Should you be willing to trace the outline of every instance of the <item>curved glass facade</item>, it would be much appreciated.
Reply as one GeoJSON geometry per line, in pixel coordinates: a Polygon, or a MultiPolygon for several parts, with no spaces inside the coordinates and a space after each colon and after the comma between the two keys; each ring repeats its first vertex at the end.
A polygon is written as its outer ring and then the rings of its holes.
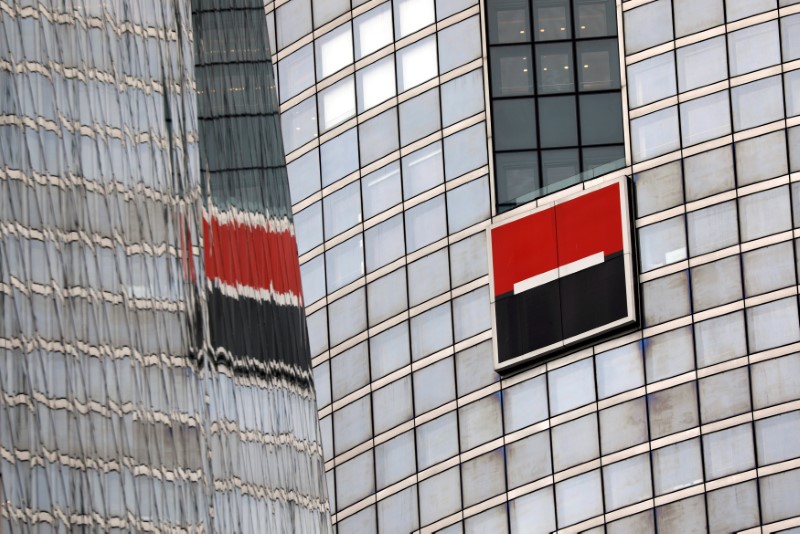
{"type": "MultiPolygon", "coordinates": [[[[796,171],[800,161],[796,75],[799,5],[786,1],[667,0],[616,2],[613,21],[617,28],[622,126],[625,166],[530,202],[532,209],[624,175],[629,177],[640,327],[532,367],[496,374],[492,365],[492,329],[485,228],[525,212],[527,206],[498,215],[499,170],[491,156],[500,142],[525,142],[500,130],[488,62],[494,46],[513,49],[522,32],[538,25],[533,12],[498,27],[487,5],[519,6],[530,3],[457,0],[329,1],[293,0],[266,4],[267,18],[276,27],[278,87],[298,241],[329,492],[337,532],[777,532],[800,527],[800,476],[798,351],[799,347],[796,171]]],[[[598,21],[605,2],[572,2],[570,10],[588,9],[598,21]]],[[[507,115],[533,125],[535,107],[532,112],[507,115]]],[[[528,36],[523,44],[535,52],[539,41],[528,36]]],[[[567,2],[534,2],[537,6],[558,8],[567,2]]]]}
{"type": "Polygon", "coordinates": [[[0,2],[0,366],[0,531],[206,532],[261,531],[328,532],[330,523],[294,236],[263,4],[244,1],[78,1],[0,2]]]}

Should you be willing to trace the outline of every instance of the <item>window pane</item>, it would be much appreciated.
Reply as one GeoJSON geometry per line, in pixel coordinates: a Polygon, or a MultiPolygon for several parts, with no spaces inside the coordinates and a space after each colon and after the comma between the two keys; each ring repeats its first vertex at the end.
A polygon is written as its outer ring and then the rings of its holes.
{"type": "Polygon", "coordinates": [[[556,484],[556,499],[558,514],[558,521],[559,527],[571,525],[603,513],[602,491],[600,469],[565,480],[556,484]]]}
{"type": "MultiPolygon", "coordinates": [[[[317,148],[297,159],[287,165],[287,172],[289,180],[292,204],[296,203],[306,198],[320,189],[320,173],[319,152],[317,148]]],[[[288,115],[285,112],[283,116],[288,115]]],[[[284,125],[284,132],[286,128],[284,125]]]]}
{"type": "Polygon", "coordinates": [[[372,381],[380,378],[410,363],[410,343],[408,323],[404,322],[369,338],[372,381]]]}
{"type": "Polygon", "coordinates": [[[413,373],[414,395],[414,407],[416,414],[421,414],[443,405],[455,399],[456,393],[454,380],[455,376],[452,356],[421,369],[413,373]]]}
{"type": "Polygon", "coordinates": [[[595,400],[595,388],[594,383],[593,360],[589,358],[549,372],[549,391],[551,415],[557,415],[564,412],[587,404],[595,400]]]}
{"type": "Polygon", "coordinates": [[[526,45],[519,46],[491,47],[490,54],[492,93],[493,97],[533,95],[533,72],[531,47],[526,45]]]}
{"type": "Polygon", "coordinates": [[[703,367],[742,356],[747,352],[746,347],[744,317],[742,311],[697,323],[695,327],[696,347],[698,367],[703,367]]]}
{"type": "Polygon", "coordinates": [[[415,456],[414,432],[408,432],[375,447],[375,466],[377,478],[377,490],[382,489],[414,473],[416,465],[415,456]]]}
{"type": "Polygon", "coordinates": [[[337,466],[335,470],[336,476],[337,496],[338,504],[343,508],[352,504],[362,499],[375,491],[374,468],[372,451],[368,451],[360,455],[349,461],[337,466]]]}
{"type": "Polygon", "coordinates": [[[488,285],[484,287],[461,296],[453,300],[453,313],[455,337],[456,343],[485,331],[491,329],[491,321],[490,314],[488,285]]]}
{"type": "Polygon", "coordinates": [[[358,169],[359,164],[358,155],[358,141],[357,130],[354,128],[344,133],[325,143],[321,147],[321,162],[323,187],[326,187],[354,171],[358,169]]]}
{"type": "Polygon", "coordinates": [[[730,69],[731,76],[739,75],[780,63],[781,59],[778,26],[778,21],[771,21],[766,23],[750,27],[728,34],[730,69]]]}
{"type": "Polygon", "coordinates": [[[313,49],[310,44],[301,48],[283,59],[278,63],[279,83],[281,102],[285,102],[305,89],[313,85],[315,81],[314,77],[313,60],[313,49]]]}
{"type": "Polygon", "coordinates": [[[494,137],[494,149],[499,150],[512,150],[536,148],[537,144],[536,133],[536,117],[535,98],[522,99],[496,100],[493,103],[494,137]]]}
{"type": "Polygon", "coordinates": [[[363,243],[361,235],[358,235],[329,250],[325,253],[327,269],[326,270],[326,276],[329,292],[335,291],[353,281],[364,274],[363,265],[363,243]]]}
{"type": "Polygon", "coordinates": [[[453,411],[429,422],[417,427],[417,441],[418,469],[422,470],[453,456],[458,453],[458,439],[457,412],[453,411]]]}
{"type": "Polygon", "coordinates": [[[366,396],[346,406],[340,410],[334,413],[334,428],[336,437],[335,444],[335,454],[339,454],[348,450],[368,439],[372,435],[370,397],[366,396]]]}
{"type": "Polygon", "coordinates": [[[375,325],[403,311],[408,307],[406,285],[406,276],[405,269],[401,268],[379,279],[372,282],[367,286],[369,317],[369,325],[375,325]]]}
{"type": "Polygon", "coordinates": [[[540,186],[538,175],[538,158],[536,152],[497,153],[495,159],[496,163],[495,167],[497,180],[497,202],[499,211],[504,211],[512,208],[526,201],[531,200],[537,196],[540,186]]]}
{"type": "Polygon", "coordinates": [[[683,217],[677,217],[641,228],[639,234],[642,273],[665,265],[686,259],[686,242],[683,217]]]}
{"type": "Polygon", "coordinates": [[[446,180],[450,180],[482,166],[487,164],[487,147],[486,126],[483,122],[444,138],[445,164],[445,174],[446,180]]]}
{"type": "Polygon", "coordinates": [[[552,485],[535,492],[516,498],[509,503],[510,524],[513,532],[530,532],[534,534],[550,533],[556,529],[553,493],[552,485]],[[537,531],[531,531],[532,525],[536,525],[537,531]]]}
{"type": "Polygon", "coordinates": [[[695,267],[691,270],[692,285],[692,294],[694,306],[694,311],[700,311],[738,300],[742,298],[741,279],[741,268],[738,255],[695,267]]]}
{"type": "Polygon", "coordinates": [[[277,8],[277,34],[278,48],[281,49],[292,43],[301,37],[311,32],[311,9],[310,0],[292,0],[277,8]]]}
{"type": "Polygon", "coordinates": [[[756,445],[758,453],[758,465],[762,466],[788,460],[800,456],[800,411],[795,411],[756,421],[755,425],[756,445]]]}
{"type": "Polygon", "coordinates": [[[353,41],[351,28],[349,22],[321,36],[315,41],[316,49],[316,67],[318,79],[322,79],[330,75],[353,62],[353,41]]]}
{"type": "Polygon", "coordinates": [[[437,61],[436,40],[435,36],[430,36],[402,49],[397,52],[397,74],[399,90],[402,92],[435,77],[438,73],[437,61]]]}
{"type": "Polygon", "coordinates": [[[800,26],[800,14],[787,17],[781,17],[782,46],[783,52],[783,61],[788,61],[800,58],[800,38],[798,38],[800,26]]]}
{"type": "Polygon", "coordinates": [[[580,106],[581,144],[585,145],[623,143],[622,112],[620,93],[606,93],[608,94],[586,95],[580,95],[580,106]]]}
{"type": "Polygon", "coordinates": [[[704,86],[727,78],[726,52],[725,37],[721,36],[686,47],[678,48],[677,52],[679,87],[681,92],[704,86]]]}
{"type": "Polygon", "coordinates": [[[557,44],[544,44],[536,46],[537,89],[540,94],[574,92],[572,47],[571,43],[559,43],[557,44]]]}
{"type": "Polygon", "coordinates": [[[728,91],[722,91],[711,95],[680,104],[681,128],[683,146],[688,146],[725,135],[731,131],[728,91]]]}
{"type": "Polygon", "coordinates": [[[747,2],[743,2],[732,0],[726,0],[726,16],[728,22],[739,20],[746,17],[776,8],[776,0],[751,0],[747,2]]]}
{"type": "Polygon", "coordinates": [[[724,22],[724,13],[723,0],[673,0],[674,13],[675,19],[675,29],[676,37],[682,37],[709,28],[720,25],[724,22]]]}
{"type": "Polygon", "coordinates": [[[710,530],[714,532],[737,532],[758,525],[759,521],[759,511],[757,490],[755,481],[751,481],[728,487],[707,493],[709,524],[710,530]]]}
{"type": "Polygon", "coordinates": [[[551,474],[551,451],[549,431],[545,430],[524,439],[506,445],[507,457],[507,473],[509,490],[551,474]],[[531,458],[536,458],[536,461],[531,461],[531,458]]]}
{"type": "Polygon", "coordinates": [[[443,84],[440,89],[441,93],[442,118],[443,126],[447,127],[465,118],[475,115],[484,110],[484,101],[482,69],[477,69],[443,84]]]}
{"type": "Polygon", "coordinates": [[[538,194],[546,194],[569,186],[579,182],[580,162],[577,148],[569,150],[550,150],[541,152],[542,168],[542,188],[538,194]]]}
{"type": "Polygon", "coordinates": [[[481,221],[488,219],[490,215],[489,200],[489,186],[488,177],[484,177],[447,192],[448,222],[449,233],[453,234],[481,221]]]}
{"type": "Polygon", "coordinates": [[[409,209],[405,212],[406,228],[406,241],[408,252],[415,251],[446,236],[447,232],[444,196],[440,195],[424,203],[409,209]]]}
{"type": "Polygon", "coordinates": [[[732,149],[730,145],[683,159],[687,201],[697,200],[714,194],[732,189],[735,185],[734,180],[732,149]]]}
{"type": "Polygon", "coordinates": [[[631,108],[635,108],[676,94],[674,54],[670,52],[628,66],[628,96],[631,108]]]}
{"type": "Polygon", "coordinates": [[[789,230],[792,226],[789,190],[787,186],[780,187],[743,197],[739,201],[741,234],[742,241],[747,241],[783,231],[789,230]]]}
{"type": "Polygon", "coordinates": [[[597,418],[595,414],[591,414],[557,426],[551,429],[551,434],[553,453],[553,465],[556,472],[560,471],[599,457],[600,453],[598,438],[597,418]]]}
{"type": "Polygon", "coordinates": [[[442,183],[444,179],[442,159],[442,147],[441,142],[436,142],[406,156],[402,159],[403,181],[403,190],[405,199],[411,198],[442,183]]]}
{"type": "Polygon", "coordinates": [[[643,288],[644,298],[644,316],[646,325],[650,326],[688,315],[690,311],[688,271],[682,271],[677,273],[650,281],[644,284],[643,288]]]}
{"type": "Polygon", "coordinates": [[[570,9],[568,0],[550,0],[546,2],[538,2],[534,3],[534,21],[536,41],[558,40],[571,38],[571,32],[570,9]]]}
{"type": "Polygon", "coordinates": [[[782,85],[780,76],[776,76],[764,79],[741,86],[732,89],[732,102],[734,126],[735,131],[738,131],[784,118],[782,85]]]}
{"type": "Polygon", "coordinates": [[[395,77],[394,56],[391,55],[356,72],[356,78],[358,89],[358,111],[362,112],[375,106],[387,100],[396,94],[395,81],[395,77]]]}
{"type": "Polygon", "coordinates": [[[650,460],[649,455],[644,454],[603,467],[603,479],[606,507],[608,511],[617,509],[652,497],[652,490],[650,478],[650,460]]]}
{"type": "Polygon", "coordinates": [[[399,148],[397,108],[392,108],[377,116],[361,123],[358,128],[359,134],[361,164],[366,165],[398,149],[399,148]]]}
{"type": "Polygon", "coordinates": [[[434,5],[433,0],[394,0],[395,37],[398,39],[410,34],[426,26],[435,22],[434,5]]]}
{"type": "Polygon", "coordinates": [[[335,401],[340,399],[369,383],[369,377],[368,352],[366,343],[362,343],[338,355],[331,360],[331,373],[333,400],[335,401]]]}
{"type": "Polygon", "coordinates": [[[448,258],[446,248],[426,256],[408,265],[409,281],[409,296],[412,307],[421,303],[450,289],[448,273],[448,258]]]}
{"type": "Polygon", "coordinates": [[[668,504],[656,508],[656,520],[657,532],[672,532],[679,533],[690,532],[699,525],[705,526],[706,517],[705,508],[705,502],[702,494],[697,496],[692,497],[668,504]]]}
{"type": "Polygon", "coordinates": [[[544,374],[539,376],[525,381],[503,390],[503,411],[506,433],[512,432],[548,418],[547,387],[544,374]]]}
{"type": "Polygon", "coordinates": [[[579,90],[584,91],[618,89],[620,85],[618,47],[616,38],[608,40],[577,42],[577,59],[579,78],[579,90]]]}
{"type": "Polygon", "coordinates": [[[611,0],[573,0],[573,11],[575,18],[575,34],[578,39],[593,37],[611,36],[617,34],[615,3],[611,0]]]}
{"type": "Polygon", "coordinates": [[[284,143],[284,149],[287,154],[298,148],[317,137],[317,117],[316,99],[312,96],[281,114],[282,128],[282,135],[284,143]]]}
{"type": "Polygon", "coordinates": [[[505,491],[504,455],[502,449],[498,449],[463,463],[462,466],[464,505],[466,507],[488,499],[505,491]]]}
{"type": "Polygon", "coordinates": [[[322,232],[322,211],[320,202],[316,202],[294,216],[295,232],[298,250],[298,253],[302,255],[322,243],[323,239],[322,232]]]}
{"type": "Polygon", "coordinates": [[[434,352],[452,344],[452,335],[450,303],[449,302],[411,318],[411,336],[412,356],[415,361],[434,352]]]}
{"type": "Polygon", "coordinates": [[[324,198],[323,202],[325,218],[325,234],[327,240],[350,228],[361,222],[361,205],[360,188],[358,182],[355,182],[324,198]]]}
{"type": "Polygon", "coordinates": [[[632,54],[673,39],[671,4],[670,0],[658,0],[656,1],[628,11],[624,12],[625,42],[626,54],[632,54]]]}
{"type": "Polygon", "coordinates": [[[359,59],[375,51],[392,42],[392,32],[391,3],[387,2],[354,19],[356,59],[359,59]]]}
{"type": "Polygon", "coordinates": [[[371,272],[401,257],[405,254],[403,220],[402,213],[389,219],[367,230],[364,235],[366,244],[366,264],[367,272],[371,272]]]}
{"type": "Polygon", "coordinates": [[[509,43],[531,41],[530,33],[528,7],[528,0],[491,0],[487,1],[489,44],[509,43]]]}
{"type": "Polygon", "coordinates": [[[640,162],[678,149],[680,145],[677,107],[671,107],[666,109],[649,114],[631,121],[631,135],[633,146],[633,156],[634,162],[640,162]]]}
{"type": "Polygon", "coordinates": [[[798,318],[797,301],[795,297],[772,302],[755,307],[746,310],[748,322],[747,326],[749,347],[752,352],[761,351],[795,342],[800,340],[800,327],[798,327],[798,318]]]}
{"type": "Polygon", "coordinates": [[[438,31],[439,47],[439,64],[440,72],[444,73],[480,57],[481,53],[481,30],[479,20],[476,16],[438,31]]]}
{"type": "Polygon", "coordinates": [[[740,368],[728,372],[710,376],[699,381],[701,420],[703,424],[751,411],[749,374],[747,368],[740,368]]]}
{"type": "Polygon", "coordinates": [[[736,202],[730,201],[725,203],[714,205],[707,208],[692,212],[688,214],[689,246],[691,256],[697,256],[736,244],[739,239],[736,202]]]}
{"type": "Polygon", "coordinates": [[[313,3],[313,11],[315,27],[318,28],[342,14],[350,8],[350,2],[347,0],[326,0],[322,1],[316,0],[313,3]]]}
{"type": "Polygon", "coordinates": [[[639,342],[626,345],[600,354],[595,357],[598,393],[600,399],[606,398],[631,389],[644,385],[644,376],[642,360],[642,346],[639,342]]]}
{"type": "Polygon", "coordinates": [[[412,486],[378,502],[378,517],[379,527],[381,531],[388,531],[395,529],[400,532],[411,532],[417,530],[419,526],[418,515],[418,507],[417,486],[412,486]]]}
{"type": "Polygon", "coordinates": [[[459,427],[461,450],[466,451],[497,438],[502,435],[502,418],[500,404],[500,394],[496,393],[459,408],[459,427]]]}
{"type": "Polygon", "coordinates": [[[354,82],[353,77],[350,76],[321,91],[318,96],[321,119],[321,131],[325,131],[343,122],[349,118],[355,115],[356,109],[355,105],[354,82]]]}
{"type": "Polygon", "coordinates": [[[736,143],[736,166],[739,186],[745,185],[788,174],[788,164],[786,150],[786,137],[784,129],[776,132],[736,143]]]}
{"type": "Polygon", "coordinates": [[[571,96],[540,98],[538,102],[539,108],[539,116],[540,146],[547,148],[548,147],[577,146],[578,142],[577,137],[577,115],[575,97],[571,96]]]}
{"type": "Polygon", "coordinates": [[[660,448],[653,452],[653,465],[655,492],[657,496],[702,482],[703,474],[699,438],[660,448]]]}
{"type": "Polygon", "coordinates": [[[680,160],[656,168],[634,174],[637,209],[637,215],[641,217],[676,206],[683,203],[683,184],[680,160]]]}
{"type": "Polygon", "coordinates": [[[800,399],[800,354],[797,353],[755,364],[752,368],[753,407],[759,409],[794,400],[800,399]]]}
{"type": "Polygon", "coordinates": [[[745,286],[745,292],[748,297],[773,291],[796,284],[793,246],[791,242],[786,242],[748,252],[743,255],[745,286]]]}
{"type": "Polygon", "coordinates": [[[364,213],[365,220],[381,212],[398,204],[402,199],[400,172],[400,167],[398,162],[394,162],[386,166],[363,177],[361,181],[364,213]]]}
{"type": "Polygon", "coordinates": [[[641,397],[636,399],[610,407],[601,411],[599,417],[601,432],[601,448],[603,455],[613,453],[644,442],[648,440],[647,410],[645,397],[641,397]]]}
{"type": "Polygon", "coordinates": [[[307,262],[301,266],[301,274],[304,302],[310,304],[325,296],[325,278],[324,255],[321,255],[307,262]]]}
{"type": "Polygon", "coordinates": [[[400,104],[400,128],[401,146],[404,146],[436,131],[441,128],[439,105],[439,93],[438,89],[432,89],[421,95],[400,104]]]}
{"type": "Polygon", "coordinates": [[[697,426],[699,422],[699,418],[697,402],[696,383],[690,382],[679,386],[649,394],[647,398],[651,439],[655,439],[697,426]]]}
{"type": "Polygon", "coordinates": [[[647,382],[651,383],[675,376],[694,369],[693,339],[691,327],[685,327],[651,337],[644,340],[645,366],[647,382]]]}

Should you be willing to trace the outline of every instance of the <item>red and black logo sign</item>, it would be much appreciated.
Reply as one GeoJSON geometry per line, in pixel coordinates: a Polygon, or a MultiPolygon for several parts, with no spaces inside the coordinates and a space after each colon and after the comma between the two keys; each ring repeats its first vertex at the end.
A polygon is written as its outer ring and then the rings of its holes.
{"type": "Polygon", "coordinates": [[[491,257],[494,334],[497,367],[502,368],[517,364],[529,358],[546,354],[636,321],[626,180],[624,177],[503,222],[489,229],[490,253],[491,257]]]}

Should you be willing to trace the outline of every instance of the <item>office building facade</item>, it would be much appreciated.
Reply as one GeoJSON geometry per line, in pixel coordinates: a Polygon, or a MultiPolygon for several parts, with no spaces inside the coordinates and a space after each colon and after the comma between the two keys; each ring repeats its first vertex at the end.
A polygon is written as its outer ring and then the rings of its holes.
{"type": "Polygon", "coordinates": [[[330,522],[296,251],[263,3],[248,1],[82,1],[0,2],[0,381],[0,532],[329,532],[330,522]]]}
{"type": "MultiPolygon", "coordinates": [[[[338,532],[789,532],[800,527],[800,334],[797,245],[800,153],[800,5],[784,0],[477,1],[469,0],[293,0],[267,3],[292,200],[295,219],[332,518],[338,532]],[[636,326],[596,333],[577,345],[530,354],[496,372],[497,265],[487,231],[567,204],[618,180],[630,190],[626,226],[631,245],[636,326]]],[[[519,257],[536,243],[520,241],[519,257]]]]}

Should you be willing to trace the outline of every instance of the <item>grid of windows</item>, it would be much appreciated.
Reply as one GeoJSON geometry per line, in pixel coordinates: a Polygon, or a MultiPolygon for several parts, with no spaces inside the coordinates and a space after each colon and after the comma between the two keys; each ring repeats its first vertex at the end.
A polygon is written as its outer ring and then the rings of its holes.
{"type": "MultiPolygon", "coordinates": [[[[526,46],[533,70],[537,49],[569,42],[574,72],[580,38],[574,22],[579,4],[552,3],[572,11],[569,40],[512,40],[541,21],[525,2],[523,19],[482,12],[475,2],[418,0],[407,4],[428,17],[404,34],[397,20],[406,2],[375,1],[344,7],[336,21],[308,25],[321,30],[277,51],[279,61],[318,41],[380,8],[387,15],[385,40],[337,71],[317,78],[283,104],[284,125],[301,106],[321,106],[321,93],[352,75],[356,78],[351,116],[331,130],[315,124],[313,133],[288,149],[309,323],[330,499],[338,532],[640,532],[741,531],[763,525],[764,533],[800,527],[800,508],[793,497],[800,488],[800,450],[795,438],[800,430],[800,319],[798,315],[798,189],[794,175],[800,165],[800,120],[795,115],[795,26],[800,6],[775,1],[667,0],[624,2],[614,7],[612,21],[622,21],[623,133],[632,140],[626,167],[605,176],[632,175],[643,328],[540,366],[500,378],[492,368],[485,230],[501,170],[487,177],[487,133],[498,151],[499,129],[485,127],[484,98],[492,94],[491,119],[536,120],[539,100],[564,96],[541,93],[531,69],[529,95],[498,97],[479,54],[447,72],[440,67],[412,75],[433,76],[410,90],[400,83],[399,57],[435,43],[439,55],[453,29],[473,18],[488,29],[482,55],[491,59],[492,50],[526,46]],[[390,150],[373,162],[359,145],[363,125],[375,119],[398,125],[390,150]],[[380,104],[361,107],[357,79],[383,60],[394,77],[380,104]],[[343,170],[326,179],[323,146],[342,137],[340,146],[358,146],[343,170]],[[416,177],[406,157],[414,152],[437,162],[416,177]],[[497,102],[535,100],[528,110],[504,113],[497,102]],[[477,147],[448,160],[450,143],[468,139],[477,147]],[[764,52],[748,58],[749,39],[756,39],[764,52]],[[510,42],[497,41],[501,29],[510,42]]],[[[580,78],[572,78],[570,94],[580,108],[580,78]]],[[[544,154],[539,127],[532,150],[544,154]]],[[[589,43],[601,43],[612,34],[587,37],[589,43]]]]}
{"type": "Polygon", "coordinates": [[[490,80],[492,104],[494,163],[498,212],[503,212],[530,201],[625,165],[623,136],[616,12],[615,2],[608,0],[489,0],[487,4],[490,80]]]}

